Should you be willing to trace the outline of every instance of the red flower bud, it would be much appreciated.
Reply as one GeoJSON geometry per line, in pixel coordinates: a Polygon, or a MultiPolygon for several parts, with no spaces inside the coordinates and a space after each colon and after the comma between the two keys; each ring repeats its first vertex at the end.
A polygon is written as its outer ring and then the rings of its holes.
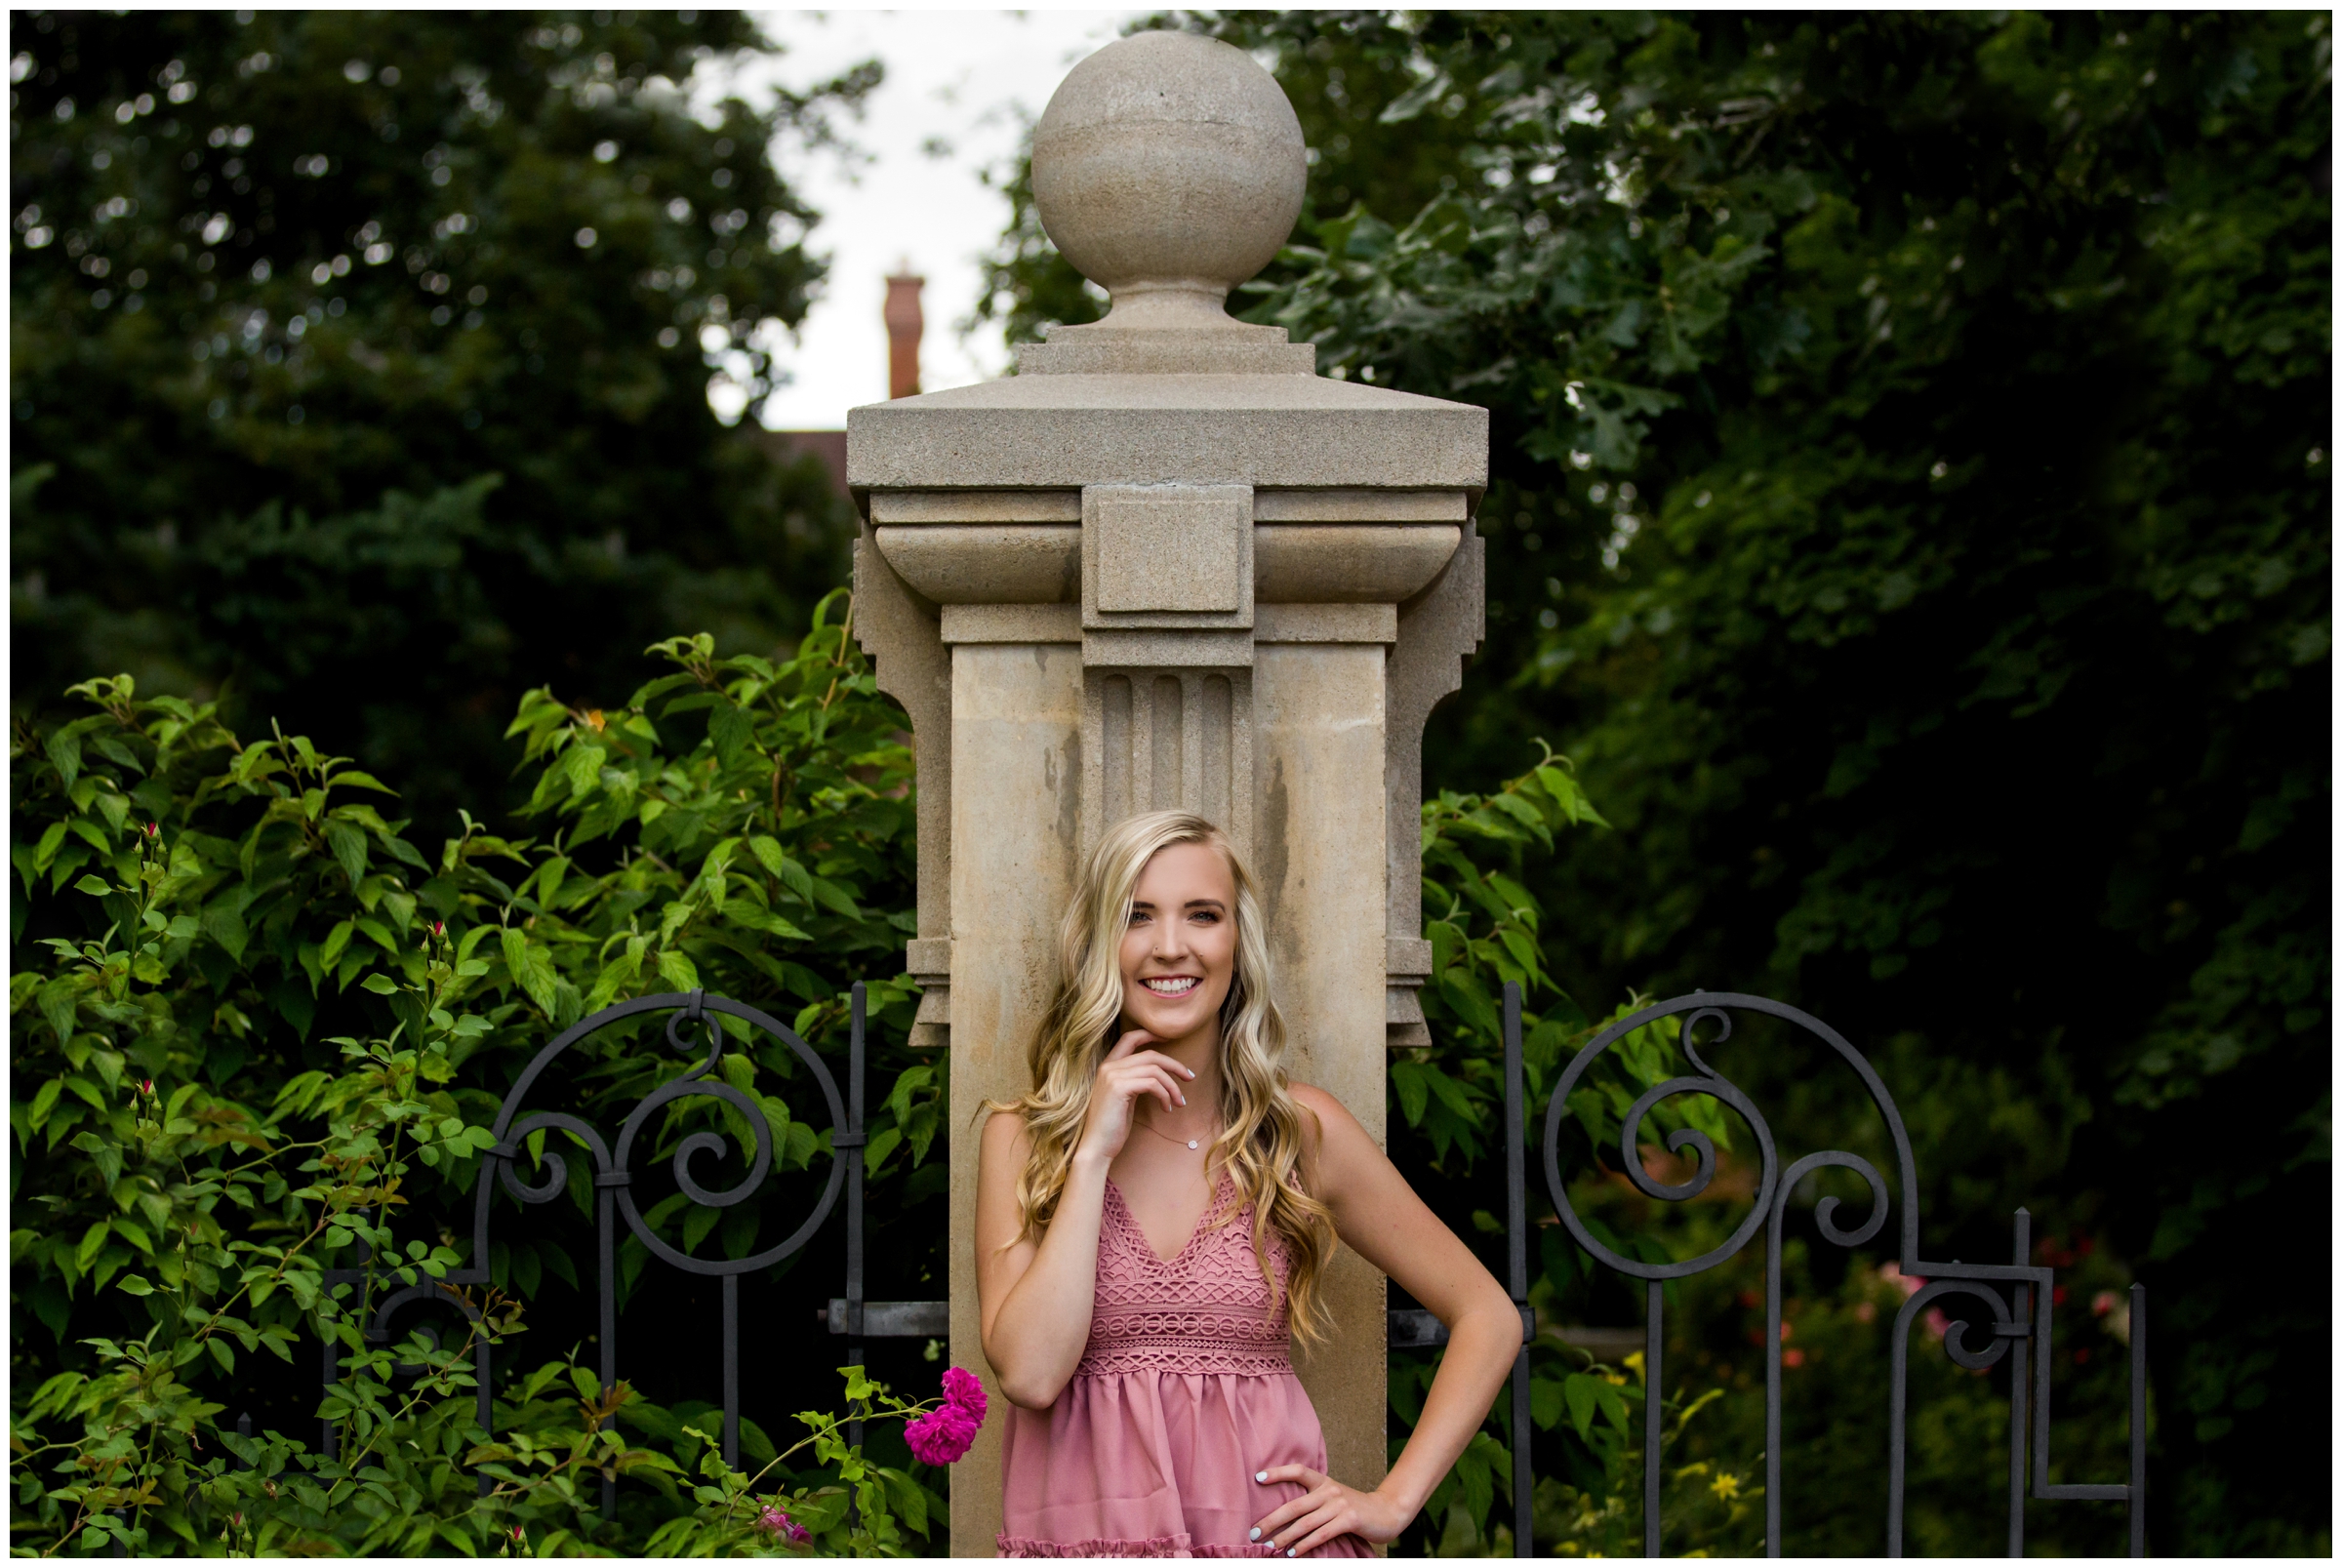
{"type": "Polygon", "coordinates": [[[141,1080],[141,1093],[150,1098],[154,1093],[153,1081],[149,1078],[141,1080]]]}
{"type": "Polygon", "coordinates": [[[151,839],[159,836],[159,824],[150,821],[143,828],[145,836],[151,839]]]}

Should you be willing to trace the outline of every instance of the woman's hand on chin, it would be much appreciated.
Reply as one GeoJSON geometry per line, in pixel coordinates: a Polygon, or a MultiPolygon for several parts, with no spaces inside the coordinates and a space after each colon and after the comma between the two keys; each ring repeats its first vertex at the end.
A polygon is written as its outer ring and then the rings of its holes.
{"type": "Polygon", "coordinates": [[[1122,1035],[1104,1060],[1095,1079],[1089,1109],[1076,1152],[1110,1163],[1121,1150],[1133,1130],[1138,1100],[1150,1097],[1159,1101],[1166,1113],[1186,1105],[1185,1087],[1196,1074],[1164,1053],[1142,1048],[1155,1043],[1155,1036],[1144,1030],[1132,1030],[1122,1035]]]}
{"type": "Polygon", "coordinates": [[[1251,1539],[1276,1548],[1285,1556],[1305,1555],[1345,1534],[1354,1534],[1375,1545],[1394,1540],[1418,1511],[1379,1492],[1359,1492],[1305,1466],[1275,1466],[1255,1474],[1258,1483],[1297,1482],[1311,1489],[1260,1520],[1251,1539]]]}

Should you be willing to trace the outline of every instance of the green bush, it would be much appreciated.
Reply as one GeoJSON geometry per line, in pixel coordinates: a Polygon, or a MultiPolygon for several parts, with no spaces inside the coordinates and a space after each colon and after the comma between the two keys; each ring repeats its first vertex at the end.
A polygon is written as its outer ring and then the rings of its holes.
{"type": "MultiPolygon", "coordinates": [[[[705,635],[655,649],[673,668],[617,710],[573,709],[533,692],[518,718],[542,838],[499,838],[474,823],[428,857],[380,809],[391,791],[301,737],[240,740],[206,705],[139,697],[127,676],[75,687],[94,711],[45,733],[20,722],[12,737],[16,967],[11,979],[16,1137],[12,1419],[19,1548],[206,1550],[647,1549],[730,1549],[774,1541],[748,1480],[708,1458],[684,1407],[666,1411],[556,1356],[502,1382],[494,1444],[474,1427],[470,1343],[369,1345],[360,1330],[386,1289],[472,1264],[458,1213],[505,1089],[552,1032],[616,998],[703,985],[787,1019],[818,1049],[838,1044],[847,978],[894,968],[910,906],[910,753],[836,612],[833,594],[793,660],[714,659],[705,635]],[[319,1412],[342,1427],[342,1458],[324,1461],[277,1432],[240,1439],[218,1421],[252,1356],[286,1359],[321,1334],[341,1341],[343,1370],[319,1412]],[[615,1519],[597,1513],[601,1473],[633,1477],[615,1519]],[[326,1269],[362,1269],[360,1284],[327,1284],[326,1269]]],[[[866,1464],[815,1416],[816,1463],[796,1469],[747,1422],[743,1446],[820,1549],[898,1550],[941,1510],[916,1470],[866,1464]]],[[[875,1057],[893,1089],[870,1118],[872,1178],[911,1221],[941,1173],[923,1166],[941,1123],[942,1066],[900,1050],[912,996],[899,977],[867,976],[875,1057]]],[[[777,1150],[768,1187],[828,1153],[826,1110],[783,1050],[738,1031],[723,1072],[763,1110],[777,1150]]],[[[657,1030],[607,1029],[583,1046],[585,1114],[607,1113],[685,1069],[657,1030]]],[[[499,1344],[522,1329],[543,1273],[576,1274],[559,1247],[515,1240],[489,1260],[493,1283],[457,1293],[499,1344]]],[[[675,1247],[746,1257],[757,1242],[754,1201],[721,1229],[660,1205],[645,1220],[675,1247]]],[[[700,1098],[673,1103],[648,1128],[646,1166],[702,1129],[747,1134],[700,1098]]],[[[649,1255],[628,1236],[620,1271],[630,1286],[649,1255]]]]}

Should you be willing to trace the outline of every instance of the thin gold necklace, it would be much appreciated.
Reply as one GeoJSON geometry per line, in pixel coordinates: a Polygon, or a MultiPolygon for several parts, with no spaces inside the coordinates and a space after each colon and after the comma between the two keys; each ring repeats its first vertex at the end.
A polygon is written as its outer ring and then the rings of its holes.
{"type": "MultiPolygon", "coordinates": [[[[1198,1139],[1180,1140],[1153,1127],[1151,1123],[1141,1122],[1139,1125],[1158,1137],[1175,1144],[1184,1144],[1185,1147],[1191,1150],[1198,1150],[1202,1146],[1202,1141],[1198,1139]]],[[[1217,1130],[1215,1125],[1215,1136],[1217,1130]]]]}

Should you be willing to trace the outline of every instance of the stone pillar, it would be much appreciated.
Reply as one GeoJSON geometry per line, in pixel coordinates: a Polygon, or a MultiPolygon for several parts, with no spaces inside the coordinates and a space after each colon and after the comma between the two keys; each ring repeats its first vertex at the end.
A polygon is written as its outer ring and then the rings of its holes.
{"type": "MultiPolygon", "coordinates": [[[[1051,984],[1055,931],[1082,856],[1106,826],[1134,811],[1186,806],[1222,824],[1263,881],[1295,1076],[1334,1092],[1378,1139],[1385,1131],[1387,1047],[1423,1038],[1415,991],[1431,968],[1420,914],[1420,745],[1424,721],[1482,634],[1483,565],[1470,518],[1485,485],[1485,411],[1315,375],[1313,347],[1227,316],[1225,295],[1272,260],[1299,213],[1307,165],[1298,123],[1276,83],[1240,50],[1187,34],[1150,31],[1110,45],[1072,69],[1035,129],[1033,189],[1050,239],[1114,301],[1101,323],[1054,330],[1003,381],[854,409],[849,416],[849,481],[865,521],[856,555],[856,630],[915,732],[919,794],[918,931],[906,964],[924,991],[913,1043],[950,1051],[952,1361],[984,1374],[971,1245],[978,1106],[1026,1088],[1024,1053],[1051,984]]],[[[1330,1282],[1337,1335],[1301,1367],[1343,1480],[1371,1487],[1387,1470],[1384,1280],[1345,1248],[1330,1282]]],[[[996,1425],[953,1474],[953,1553],[989,1555],[999,1516],[996,1425]]]]}

